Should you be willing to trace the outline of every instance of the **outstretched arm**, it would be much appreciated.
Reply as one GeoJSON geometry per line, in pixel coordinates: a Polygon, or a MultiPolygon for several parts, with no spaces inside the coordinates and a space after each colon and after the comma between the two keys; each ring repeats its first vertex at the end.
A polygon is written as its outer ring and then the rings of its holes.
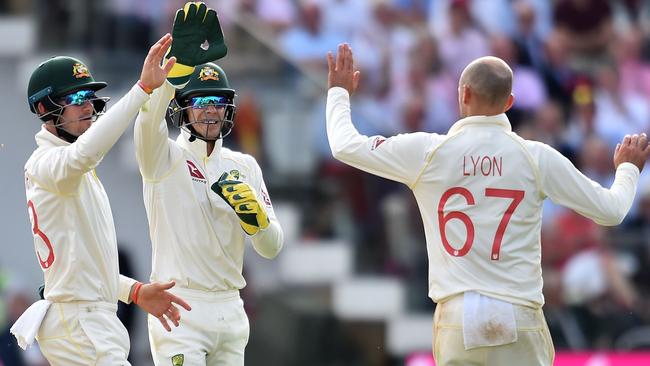
{"type": "Polygon", "coordinates": [[[102,116],[84,133],[73,143],[62,149],[54,149],[51,154],[41,159],[35,166],[34,174],[42,180],[44,184],[53,186],[58,192],[65,193],[74,191],[79,183],[82,175],[95,168],[124,132],[135,116],[139,108],[150,98],[144,89],[157,89],[165,80],[167,74],[176,61],[172,59],[164,68],[159,65],[171,43],[171,37],[168,33],[152,46],[143,64],[139,85],[134,85],[129,92],[102,116]]]}
{"type": "Polygon", "coordinates": [[[328,84],[330,89],[327,96],[326,117],[328,141],[334,158],[354,167],[379,176],[406,184],[411,187],[416,181],[426,162],[426,156],[436,144],[438,135],[423,133],[405,134],[387,138],[380,136],[368,137],[360,134],[352,123],[351,116],[350,96],[356,90],[359,80],[359,71],[354,71],[354,64],[350,47],[346,44],[341,44],[335,61],[331,52],[327,56],[329,69],[328,84]]]}
{"type": "Polygon", "coordinates": [[[542,188],[545,194],[556,203],[567,207],[592,220],[601,225],[616,225],[622,222],[632,205],[635,194],[640,172],[650,152],[650,148],[647,144],[647,139],[644,134],[640,136],[636,135],[626,137],[617,147],[614,158],[616,173],[614,182],[608,190],[590,179],[577,170],[569,160],[553,149],[545,145],[540,145],[543,150],[539,157],[542,179],[542,188]]]}

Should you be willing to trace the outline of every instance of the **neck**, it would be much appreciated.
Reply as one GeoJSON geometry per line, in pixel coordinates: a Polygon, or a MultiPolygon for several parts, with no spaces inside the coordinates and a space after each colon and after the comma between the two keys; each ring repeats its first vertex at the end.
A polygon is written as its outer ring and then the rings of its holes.
{"type": "Polygon", "coordinates": [[[212,152],[214,149],[215,145],[215,141],[206,141],[207,156],[210,156],[212,152]]]}
{"type": "Polygon", "coordinates": [[[465,117],[474,116],[488,116],[497,115],[505,112],[501,109],[492,107],[478,106],[468,106],[467,108],[465,117]]]}

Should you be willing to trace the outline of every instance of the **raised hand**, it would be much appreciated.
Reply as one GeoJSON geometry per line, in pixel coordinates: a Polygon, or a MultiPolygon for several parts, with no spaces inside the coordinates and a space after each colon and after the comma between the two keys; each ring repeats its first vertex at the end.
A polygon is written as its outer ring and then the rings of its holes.
{"type": "Polygon", "coordinates": [[[167,33],[151,47],[145,59],[140,77],[140,80],[144,87],[152,90],[160,87],[165,80],[170,71],[176,63],[176,58],[173,57],[168,60],[165,65],[161,67],[161,62],[167,51],[172,43],[172,39],[171,34],[167,33]]]}
{"type": "Polygon", "coordinates": [[[173,281],[167,283],[157,283],[143,284],[140,289],[134,302],[145,311],[156,317],[167,331],[171,331],[171,328],[167,321],[170,321],[177,327],[181,318],[180,311],[175,305],[179,305],[188,311],[192,308],[182,299],[174,295],[167,291],[175,285],[173,281]]]}
{"type": "Polygon", "coordinates": [[[650,155],[650,145],[648,145],[648,139],[646,134],[643,133],[639,135],[635,134],[631,136],[630,135],[626,135],[621,143],[617,144],[614,155],[614,163],[615,167],[624,162],[629,162],[637,166],[640,172],[643,168],[645,163],[650,155]]]}
{"type": "Polygon", "coordinates": [[[329,72],[328,73],[328,88],[337,87],[341,87],[346,89],[351,96],[357,89],[360,77],[360,71],[355,71],[352,50],[348,44],[345,43],[338,46],[338,52],[335,59],[331,52],[328,52],[327,59],[329,72]]]}

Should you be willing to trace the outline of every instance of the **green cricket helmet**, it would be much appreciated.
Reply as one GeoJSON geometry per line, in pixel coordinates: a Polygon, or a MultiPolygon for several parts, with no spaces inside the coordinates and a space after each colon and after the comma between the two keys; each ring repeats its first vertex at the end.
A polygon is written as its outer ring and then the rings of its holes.
{"type": "Polygon", "coordinates": [[[197,138],[207,140],[204,136],[199,135],[192,126],[188,119],[186,110],[190,108],[205,108],[208,106],[213,106],[226,109],[222,121],[197,121],[193,123],[214,123],[222,122],[220,133],[218,139],[227,136],[231,131],[234,124],[236,109],[234,102],[235,95],[235,90],[231,88],[227,76],[221,67],[213,63],[204,63],[206,64],[197,65],[188,82],[182,89],[176,91],[176,95],[170,104],[167,115],[168,121],[173,125],[179,128],[186,129],[192,136],[191,141],[197,138]]]}
{"type": "Polygon", "coordinates": [[[72,103],[79,105],[81,101],[89,100],[93,102],[97,114],[102,113],[109,98],[95,98],[94,92],[104,88],[108,85],[104,82],[95,81],[86,65],[76,58],[65,56],[55,56],[41,63],[31,75],[28,86],[28,102],[31,112],[39,114],[37,106],[39,102],[43,102],[47,112],[39,117],[44,121],[51,119],[51,115],[58,116],[67,103],[62,103],[61,98],[76,91],[92,91],[93,93],[87,93],[86,98],[72,103]]]}

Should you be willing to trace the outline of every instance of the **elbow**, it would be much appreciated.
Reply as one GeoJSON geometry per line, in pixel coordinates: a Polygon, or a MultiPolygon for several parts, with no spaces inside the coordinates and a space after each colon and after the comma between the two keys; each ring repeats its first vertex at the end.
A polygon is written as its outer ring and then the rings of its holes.
{"type": "Polygon", "coordinates": [[[279,242],[272,246],[268,246],[264,248],[257,248],[257,251],[259,255],[267,259],[271,260],[277,257],[282,249],[283,245],[283,241],[279,241],[279,242]]]}
{"type": "Polygon", "coordinates": [[[345,161],[348,155],[348,151],[346,151],[346,149],[344,145],[337,145],[331,144],[330,147],[332,154],[333,158],[340,161],[345,161]]]}
{"type": "Polygon", "coordinates": [[[621,224],[625,218],[627,214],[628,210],[620,209],[616,210],[613,210],[606,215],[598,224],[602,225],[603,226],[616,226],[621,224]]]}

